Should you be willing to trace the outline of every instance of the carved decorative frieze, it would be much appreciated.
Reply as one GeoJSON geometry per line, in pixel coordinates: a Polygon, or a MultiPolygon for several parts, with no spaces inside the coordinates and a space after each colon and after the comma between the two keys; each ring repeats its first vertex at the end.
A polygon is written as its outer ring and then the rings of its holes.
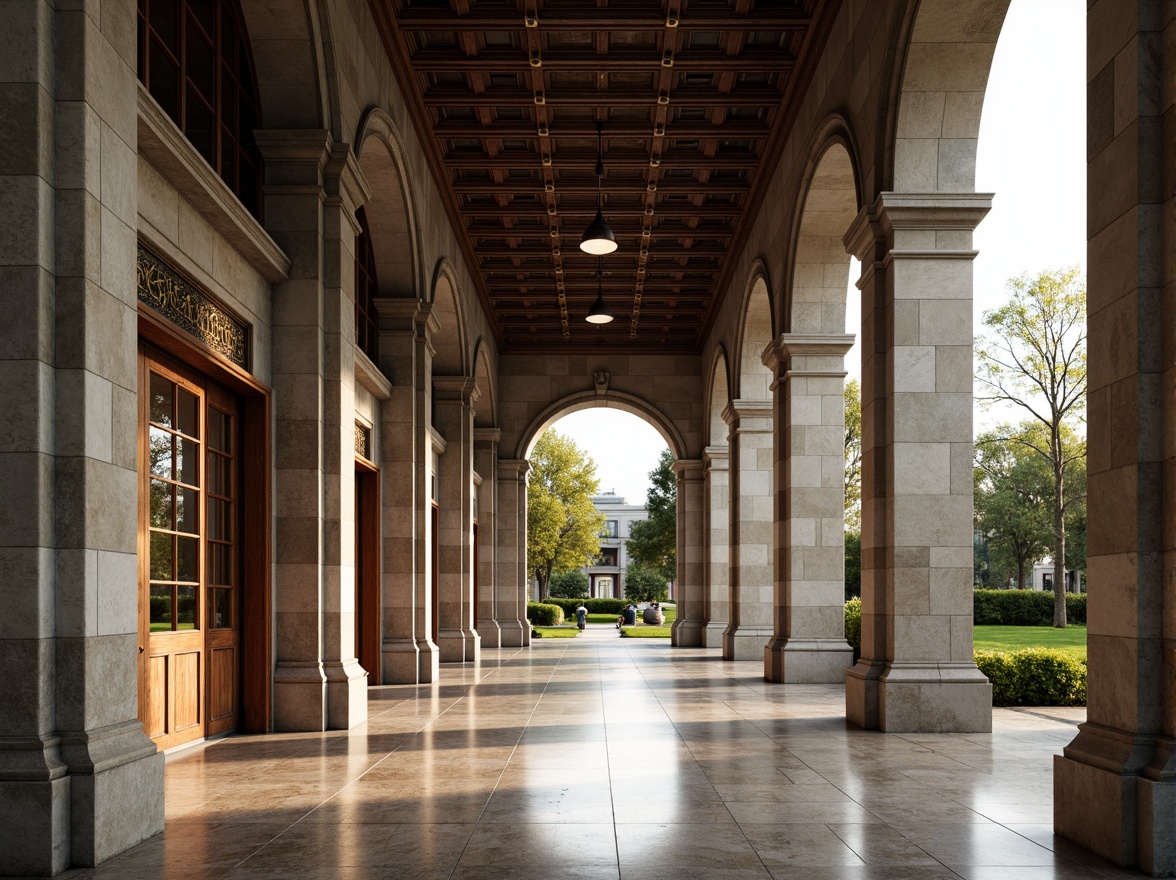
{"type": "Polygon", "coordinates": [[[354,450],[356,454],[368,460],[371,460],[371,429],[359,422],[356,422],[354,430],[354,450]]]}
{"type": "Polygon", "coordinates": [[[234,316],[210,295],[185,279],[158,257],[139,244],[137,266],[137,298],[154,311],[228,360],[245,369],[249,369],[249,325],[234,316]]]}

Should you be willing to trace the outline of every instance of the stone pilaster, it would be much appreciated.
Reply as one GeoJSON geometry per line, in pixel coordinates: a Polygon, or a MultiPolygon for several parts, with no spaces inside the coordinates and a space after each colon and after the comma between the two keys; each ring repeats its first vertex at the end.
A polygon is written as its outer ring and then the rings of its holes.
{"type": "Polygon", "coordinates": [[[478,529],[476,579],[477,610],[476,627],[483,647],[496,648],[502,645],[496,596],[497,573],[498,445],[502,434],[498,428],[474,428],[474,454],[475,472],[483,477],[478,489],[477,521],[478,529]]]}
{"type": "Polygon", "coordinates": [[[5,318],[0,324],[0,403],[5,427],[0,433],[0,625],[0,829],[0,875],[49,875],[73,865],[90,867],[163,829],[163,760],[137,720],[138,584],[137,549],[136,133],[135,6],[115,1],[97,14],[88,6],[67,7],[34,1],[7,8],[0,43],[0,99],[6,143],[0,200],[0,288],[5,318]]]}
{"type": "Polygon", "coordinates": [[[383,678],[386,683],[418,684],[434,681],[439,673],[438,657],[423,621],[427,610],[429,553],[427,525],[430,516],[429,473],[431,451],[430,430],[430,367],[432,355],[430,336],[439,329],[430,304],[418,299],[377,299],[380,333],[380,366],[392,383],[391,397],[381,405],[382,520],[384,528],[382,589],[383,627],[383,678]]]}
{"type": "Polygon", "coordinates": [[[734,400],[722,412],[729,427],[730,477],[729,532],[730,562],[729,576],[731,603],[730,623],[723,635],[723,658],[730,660],[762,660],[764,648],[773,635],[772,609],[773,587],[771,552],[773,539],[772,480],[772,401],[734,400]]]}
{"type": "Polygon", "coordinates": [[[530,645],[530,627],[526,612],[528,589],[526,544],[527,540],[527,489],[530,464],[527,460],[500,460],[498,464],[498,508],[497,512],[498,560],[496,583],[496,605],[503,648],[530,645]]]}
{"type": "Polygon", "coordinates": [[[892,731],[986,731],[991,729],[991,686],[974,664],[972,641],[972,265],[972,231],[987,212],[992,197],[982,194],[882,194],[875,203],[861,210],[844,242],[861,261],[863,375],[862,380],[862,657],[847,675],[847,718],[857,726],[892,731]]]}
{"type": "Polygon", "coordinates": [[[783,334],[764,351],[764,363],[772,370],[775,413],[775,517],[776,521],[774,635],[764,654],[766,680],[794,683],[841,683],[854,658],[844,635],[844,485],[845,462],[844,359],[854,337],[783,334]]]}
{"type": "Polygon", "coordinates": [[[1135,865],[1153,876],[1176,876],[1176,397],[1176,185],[1176,9],[1158,0],[1123,5],[1103,0],[1090,4],[1088,19],[1088,146],[1090,283],[1087,292],[1090,367],[1088,393],[1088,665],[1087,720],[1061,756],[1055,758],[1054,831],[1121,865],[1135,865]]]}
{"type": "Polygon", "coordinates": [[[473,626],[473,466],[474,462],[473,405],[479,392],[473,378],[433,376],[435,428],[445,437],[447,443],[438,476],[439,504],[439,582],[435,587],[438,591],[438,645],[441,662],[478,661],[480,649],[480,638],[473,626]]]}
{"type": "Polygon", "coordinates": [[[677,565],[676,588],[677,616],[672,627],[672,644],[676,647],[701,647],[705,624],[703,594],[704,585],[703,556],[704,537],[703,530],[704,513],[703,496],[703,464],[701,460],[680,459],[674,462],[674,469],[677,479],[677,565]]]}
{"type": "Polygon", "coordinates": [[[365,676],[354,655],[354,473],[341,462],[351,462],[354,397],[352,255],[355,235],[354,211],[366,196],[348,146],[334,144],[325,131],[259,131],[255,137],[266,161],[266,200],[269,232],[292,260],[289,278],[275,289],[273,313],[273,371],[275,418],[275,616],[274,726],[280,730],[321,730],[331,727],[348,727],[366,719],[365,676]]]}
{"type": "Polygon", "coordinates": [[[704,575],[705,579],[704,598],[705,608],[703,615],[706,622],[702,638],[704,647],[722,647],[723,634],[730,622],[730,606],[729,565],[730,553],[729,530],[729,496],[728,451],[726,446],[704,449],[704,575]]]}

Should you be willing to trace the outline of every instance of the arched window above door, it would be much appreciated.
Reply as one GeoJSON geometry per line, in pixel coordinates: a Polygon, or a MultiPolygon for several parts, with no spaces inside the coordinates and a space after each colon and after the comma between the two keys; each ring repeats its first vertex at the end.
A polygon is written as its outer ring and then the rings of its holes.
{"type": "Polygon", "coordinates": [[[154,99],[179,127],[188,140],[254,216],[261,219],[261,159],[252,134],[259,125],[256,82],[248,38],[240,10],[235,0],[138,0],[138,76],[154,99]]]}

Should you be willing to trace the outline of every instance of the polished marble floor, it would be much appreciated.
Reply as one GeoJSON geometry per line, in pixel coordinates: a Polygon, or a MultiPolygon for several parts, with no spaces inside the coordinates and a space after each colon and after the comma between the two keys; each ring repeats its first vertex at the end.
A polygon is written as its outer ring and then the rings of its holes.
{"type": "Polygon", "coordinates": [[[159,878],[314,878],[318,880],[638,880],[749,880],[753,878],[933,880],[1038,880],[1143,876],[1113,867],[1051,834],[1051,762],[1074,734],[1081,710],[996,710],[991,735],[887,735],[846,727],[840,686],[765,684],[760,664],[722,662],[712,651],[671,649],[663,640],[625,640],[604,625],[575,640],[538,640],[528,649],[488,650],[478,666],[444,667],[438,685],[372,688],[369,723],[353,731],[226,738],[169,756],[166,773],[166,831],[96,869],[71,876],[152,880],[159,878]]]}

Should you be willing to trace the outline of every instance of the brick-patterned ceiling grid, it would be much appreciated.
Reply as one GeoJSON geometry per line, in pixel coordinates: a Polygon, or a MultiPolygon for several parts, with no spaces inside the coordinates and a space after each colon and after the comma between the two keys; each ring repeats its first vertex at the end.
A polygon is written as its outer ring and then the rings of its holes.
{"type": "Polygon", "coordinates": [[[841,0],[611,0],[432,0],[370,0],[453,223],[465,235],[462,243],[503,351],[698,352],[749,226],[762,201],[765,179],[775,164],[841,0]],[[602,280],[596,259],[578,248],[581,235],[596,213],[597,121],[603,122],[603,211],[620,247],[604,259],[602,280]],[[600,285],[615,322],[591,326],[584,319],[600,285]]]}

